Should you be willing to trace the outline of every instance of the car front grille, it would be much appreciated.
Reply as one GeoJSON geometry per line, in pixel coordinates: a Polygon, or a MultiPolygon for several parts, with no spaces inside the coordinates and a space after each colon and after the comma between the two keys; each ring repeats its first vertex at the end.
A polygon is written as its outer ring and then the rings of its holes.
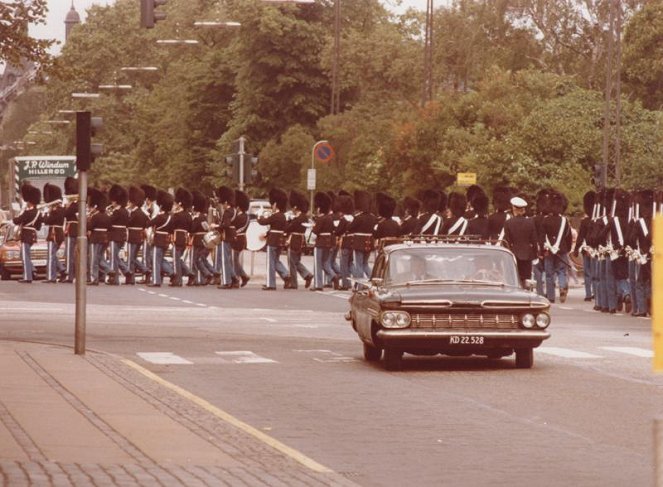
{"type": "Polygon", "coordinates": [[[46,260],[48,256],[48,252],[47,248],[33,248],[30,253],[32,260],[46,260]]]}
{"type": "Polygon", "coordinates": [[[411,328],[434,329],[457,329],[468,328],[491,329],[519,329],[520,318],[518,315],[510,314],[478,313],[454,314],[443,313],[445,314],[411,314],[411,328]]]}

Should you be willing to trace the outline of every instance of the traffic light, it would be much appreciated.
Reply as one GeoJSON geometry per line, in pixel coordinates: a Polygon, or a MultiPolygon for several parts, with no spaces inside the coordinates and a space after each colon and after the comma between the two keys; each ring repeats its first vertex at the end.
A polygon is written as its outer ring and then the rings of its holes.
{"type": "Polygon", "coordinates": [[[92,117],[88,110],[83,112],[77,112],[76,123],[76,166],[79,171],[85,171],[89,170],[96,156],[100,155],[103,149],[103,145],[98,143],[92,143],[92,137],[96,135],[103,125],[103,121],[101,117],[92,117]]]}
{"type": "Polygon", "coordinates": [[[593,174],[591,180],[592,184],[598,189],[603,189],[603,164],[595,164],[593,170],[593,174]]]}
{"type": "Polygon", "coordinates": [[[258,171],[257,172],[258,157],[246,155],[244,158],[244,184],[250,184],[258,182],[259,178],[258,171]]]}
{"type": "Polygon", "coordinates": [[[141,27],[146,28],[154,28],[156,22],[166,19],[166,14],[163,12],[155,11],[156,8],[166,4],[168,0],[141,0],[141,27]]]}
{"type": "Polygon", "coordinates": [[[240,177],[239,170],[239,154],[233,154],[225,157],[226,162],[230,167],[227,169],[226,174],[228,177],[232,178],[232,180],[235,184],[239,184],[240,177]]]}

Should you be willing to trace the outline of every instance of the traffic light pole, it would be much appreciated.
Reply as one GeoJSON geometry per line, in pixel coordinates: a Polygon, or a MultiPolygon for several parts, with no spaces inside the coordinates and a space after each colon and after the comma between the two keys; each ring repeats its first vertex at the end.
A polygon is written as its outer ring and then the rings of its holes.
{"type": "Polygon", "coordinates": [[[75,354],[84,356],[86,348],[86,292],[87,270],[87,252],[88,248],[87,237],[87,198],[88,176],[85,170],[79,171],[78,232],[77,241],[76,290],[75,342],[75,354]]]}
{"type": "Polygon", "coordinates": [[[239,178],[238,185],[240,191],[244,191],[245,181],[244,167],[245,151],[245,137],[241,136],[239,139],[239,153],[238,151],[239,159],[239,178]]]}

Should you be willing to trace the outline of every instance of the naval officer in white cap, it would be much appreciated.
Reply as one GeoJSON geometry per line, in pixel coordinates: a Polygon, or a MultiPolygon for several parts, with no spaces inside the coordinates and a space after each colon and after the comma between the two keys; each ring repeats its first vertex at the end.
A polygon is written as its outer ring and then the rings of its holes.
{"type": "Polygon", "coordinates": [[[536,227],[533,219],[525,216],[527,204],[527,201],[521,197],[516,196],[510,199],[513,217],[507,220],[504,227],[504,239],[509,245],[516,258],[521,285],[525,286],[525,281],[531,278],[532,274],[532,261],[538,257],[538,243],[536,227]]]}

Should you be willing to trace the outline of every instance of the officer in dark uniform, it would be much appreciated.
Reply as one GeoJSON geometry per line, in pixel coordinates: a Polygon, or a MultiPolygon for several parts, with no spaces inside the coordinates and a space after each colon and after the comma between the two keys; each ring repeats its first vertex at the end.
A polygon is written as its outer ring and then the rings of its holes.
{"type": "Polygon", "coordinates": [[[340,192],[337,201],[337,206],[341,214],[341,218],[335,231],[340,253],[339,263],[340,277],[340,290],[349,290],[351,287],[351,282],[353,259],[353,242],[352,237],[349,233],[349,229],[354,217],[355,208],[354,207],[354,201],[351,195],[345,192],[340,192]]]}
{"type": "Polygon", "coordinates": [[[298,289],[298,284],[297,273],[305,280],[305,288],[309,288],[313,279],[313,275],[301,261],[302,253],[306,245],[305,226],[309,221],[308,211],[309,207],[308,199],[302,194],[294,190],[290,192],[289,203],[294,215],[293,219],[287,222],[286,231],[288,246],[288,257],[290,280],[287,288],[298,289]]]}
{"type": "Polygon", "coordinates": [[[447,198],[446,193],[441,192],[434,190],[425,190],[422,194],[421,202],[422,200],[423,213],[419,217],[419,221],[420,233],[423,235],[439,235],[441,231],[444,222],[442,216],[438,213],[438,209],[443,206],[446,208],[447,198]]]}
{"type": "Polygon", "coordinates": [[[244,287],[249,282],[250,278],[243,268],[242,261],[242,253],[246,248],[247,241],[246,234],[250,221],[248,213],[250,202],[249,196],[244,191],[235,190],[235,218],[231,221],[236,230],[236,237],[232,245],[232,258],[234,269],[234,274],[233,287],[244,287]],[[241,283],[237,281],[241,279],[241,283]]]}
{"type": "Polygon", "coordinates": [[[269,225],[270,227],[266,237],[267,245],[267,281],[262,290],[276,290],[276,274],[278,273],[286,285],[289,285],[290,276],[287,270],[280,260],[280,253],[286,228],[286,219],[285,212],[287,209],[288,196],[282,189],[274,188],[269,192],[269,200],[272,207],[272,214],[267,217],[258,217],[257,222],[261,225],[269,225]]]}
{"type": "Polygon", "coordinates": [[[362,190],[358,190],[354,192],[355,214],[353,220],[348,229],[348,234],[352,237],[353,249],[353,256],[354,264],[353,269],[355,278],[360,279],[365,277],[369,278],[371,274],[371,269],[368,262],[370,254],[374,246],[373,235],[375,227],[377,223],[377,217],[371,213],[371,194],[362,190]]]}
{"type": "Polygon", "coordinates": [[[146,285],[152,287],[160,287],[162,282],[162,273],[170,276],[174,279],[172,266],[168,261],[164,260],[164,256],[171,243],[170,240],[173,229],[171,212],[174,202],[173,196],[163,190],[158,190],[156,198],[156,203],[159,209],[159,214],[149,222],[148,226],[153,228],[153,232],[154,238],[152,246],[151,264],[152,270],[152,281],[146,285]]]}
{"type": "Polygon", "coordinates": [[[465,233],[468,235],[476,235],[486,240],[490,238],[490,224],[488,214],[489,198],[482,192],[474,194],[471,204],[472,210],[475,216],[468,221],[467,229],[465,233]]]}
{"type": "Polygon", "coordinates": [[[135,275],[137,271],[144,274],[148,271],[145,262],[150,256],[143,255],[142,261],[138,259],[138,254],[140,249],[144,242],[145,236],[145,230],[149,221],[147,214],[143,211],[143,207],[145,200],[145,193],[141,188],[134,186],[130,186],[128,190],[128,198],[127,209],[128,217],[127,230],[128,234],[127,241],[127,262],[128,270],[125,276],[125,285],[131,285],[135,284],[135,275]]]}
{"type": "Polygon", "coordinates": [[[41,227],[40,213],[37,207],[41,199],[41,193],[39,189],[27,183],[21,187],[21,194],[23,199],[26,203],[26,207],[20,215],[13,219],[13,223],[21,226],[20,235],[20,239],[21,245],[20,250],[21,258],[23,265],[23,277],[18,281],[22,283],[31,283],[33,278],[34,269],[31,257],[31,247],[37,240],[37,232],[41,227]]]}
{"type": "Polygon", "coordinates": [[[418,217],[421,206],[421,203],[418,199],[407,196],[403,200],[403,205],[405,213],[404,217],[401,223],[400,234],[406,236],[416,235],[421,233],[421,226],[418,217]]]}
{"type": "Polygon", "coordinates": [[[89,213],[87,219],[87,224],[89,248],[89,272],[88,285],[98,286],[102,277],[100,271],[104,276],[110,271],[110,267],[104,256],[108,247],[109,238],[108,233],[111,226],[110,218],[106,212],[107,202],[107,198],[106,194],[95,188],[88,188],[88,201],[89,213]]]}
{"type": "Polygon", "coordinates": [[[173,232],[173,257],[174,277],[169,284],[170,287],[181,287],[183,284],[183,278],[186,276],[193,281],[193,275],[190,269],[184,260],[184,254],[189,241],[189,235],[192,225],[192,218],[190,212],[192,204],[192,196],[190,192],[184,188],[178,188],[175,193],[175,203],[173,207],[171,222],[173,232]]]}
{"type": "Polygon", "coordinates": [[[65,199],[68,199],[64,212],[65,220],[65,267],[66,277],[59,282],[72,283],[75,276],[75,252],[78,233],[78,203],[77,199],[78,193],[78,180],[72,177],[67,177],[64,182],[65,195],[65,199]]]}
{"type": "Polygon", "coordinates": [[[120,257],[120,251],[125,244],[127,239],[127,231],[129,216],[126,206],[128,201],[128,193],[122,186],[114,185],[110,189],[109,194],[109,198],[111,202],[110,209],[110,227],[109,232],[110,254],[110,270],[107,284],[112,285],[119,285],[119,273],[126,274],[130,271],[127,264],[120,257]]]}
{"type": "Polygon", "coordinates": [[[378,211],[379,219],[374,231],[373,236],[376,242],[376,246],[380,246],[381,240],[391,237],[399,237],[401,234],[400,224],[392,218],[396,208],[396,201],[386,193],[378,192],[376,195],[376,204],[378,211]]]}
{"type": "Polygon", "coordinates": [[[595,292],[592,271],[592,259],[590,254],[589,241],[589,231],[592,224],[592,215],[596,197],[596,193],[590,190],[583,195],[583,206],[585,214],[581,221],[573,252],[577,258],[582,253],[584,279],[585,295],[584,301],[588,302],[594,298],[595,292]]]}
{"type": "Polygon", "coordinates": [[[314,195],[314,202],[317,212],[317,217],[312,232],[316,235],[316,239],[314,251],[314,287],[310,289],[313,291],[319,291],[323,290],[325,278],[325,274],[331,279],[334,289],[339,289],[339,276],[333,271],[330,260],[331,250],[335,244],[335,238],[333,221],[333,217],[331,213],[331,199],[327,193],[319,192],[314,195]]]}
{"type": "Polygon", "coordinates": [[[56,277],[60,274],[60,280],[65,280],[64,266],[59,260],[57,254],[65,238],[64,232],[65,210],[62,205],[62,193],[60,188],[56,185],[46,183],[43,190],[44,201],[49,204],[47,212],[42,218],[43,223],[48,225],[47,246],[48,244],[47,265],[47,274],[45,283],[57,283],[56,277]]]}
{"type": "Polygon", "coordinates": [[[538,257],[538,240],[535,223],[533,219],[525,216],[527,204],[526,200],[520,197],[513,197],[511,201],[513,217],[504,221],[504,239],[508,244],[516,259],[521,286],[525,287],[525,280],[532,278],[532,261],[538,257]]]}
{"type": "Polygon", "coordinates": [[[444,222],[441,233],[445,235],[465,235],[467,230],[468,222],[465,216],[467,201],[465,195],[455,192],[449,193],[448,204],[452,216],[444,222]]]}
{"type": "Polygon", "coordinates": [[[498,186],[493,189],[493,202],[494,212],[488,217],[489,225],[489,237],[492,239],[502,240],[504,237],[504,223],[512,216],[509,212],[511,205],[510,201],[512,197],[510,188],[503,186],[498,186]]]}

